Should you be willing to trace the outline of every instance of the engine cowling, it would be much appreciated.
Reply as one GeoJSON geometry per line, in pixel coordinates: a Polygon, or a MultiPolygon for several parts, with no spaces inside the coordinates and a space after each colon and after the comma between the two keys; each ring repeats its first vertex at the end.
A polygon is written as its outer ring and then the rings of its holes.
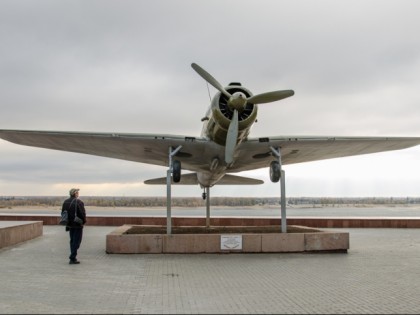
{"type": "MultiPolygon", "coordinates": [[[[226,143],[226,139],[229,126],[233,116],[233,110],[228,105],[228,97],[222,93],[218,92],[212,100],[211,107],[208,117],[209,119],[205,131],[206,136],[218,144],[224,146],[226,143]]],[[[254,104],[248,102],[244,108],[238,114],[238,118],[239,122],[238,127],[238,135],[237,144],[243,141],[248,136],[251,127],[256,120],[258,107],[254,104]]],[[[248,89],[241,86],[240,83],[231,83],[228,87],[224,88],[231,94],[237,92],[243,92],[247,98],[253,95],[248,89]]]]}

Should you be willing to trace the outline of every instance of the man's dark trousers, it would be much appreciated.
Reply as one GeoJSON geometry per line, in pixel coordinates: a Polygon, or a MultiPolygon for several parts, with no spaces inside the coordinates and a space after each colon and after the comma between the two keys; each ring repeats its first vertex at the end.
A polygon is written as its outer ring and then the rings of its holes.
{"type": "Polygon", "coordinates": [[[76,259],[77,254],[77,250],[79,249],[82,239],[83,233],[83,228],[70,228],[70,232],[69,230],[70,236],[70,251],[71,253],[69,257],[70,260],[75,261],[76,259]]]}

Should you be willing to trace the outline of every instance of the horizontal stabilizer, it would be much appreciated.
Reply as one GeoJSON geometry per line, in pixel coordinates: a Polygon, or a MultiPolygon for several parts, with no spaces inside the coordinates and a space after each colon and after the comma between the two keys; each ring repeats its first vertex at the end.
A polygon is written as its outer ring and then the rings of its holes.
{"type": "MultiPolygon", "coordinates": [[[[264,181],[257,179],[239,176],[231,175],[227,174],[218,181],[216,185],[254,185],[263,184],[264,181]]],[[[181,179],[179,183],[175,183],[173,181],[171,177],[171,183],[175,185],[197,185],[199,184],[196,173],[181,174],[181,179]]],[[[157,178],[144,181],[145,184],[158,185],[166,185],[167,181],[166,176],[161,178],[157,178]]]]}
{"type": "Polygon", "coordinates": [[[239,176],[234,175],[230,175],[226,174],[219,182],[218,180],[217,185],[257,185],[262,184],[265,182],[264,181],[257,179],[239,176]]]}
{"type": "MultiPolygon", "coordinates": [[[[183,174],[182,173],[180,182],[177,183],[173,182],[172,176],[171,179],[171,183],[175,185],[198,185],[197,174],[195,173],[189,173],[187,174],[183,174]]],[[[167,180],[166,176],[161,178],[150,179],[143,182],[146,184],[155,185],[165,185],[167,184],[167,180]]]]}

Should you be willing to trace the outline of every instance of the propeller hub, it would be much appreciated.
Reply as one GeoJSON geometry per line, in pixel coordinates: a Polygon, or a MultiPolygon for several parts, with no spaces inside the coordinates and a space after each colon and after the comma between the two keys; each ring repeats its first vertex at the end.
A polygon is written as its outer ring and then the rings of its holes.
{"type": "Polygon", "coordinates": [[[236,92],[230,96],[228,103],[229,107],[233,110],[238,110],[239,112],[243,110],[244,109],[247,102],[247,98],[245,94],[241,92],[236,92]]]}

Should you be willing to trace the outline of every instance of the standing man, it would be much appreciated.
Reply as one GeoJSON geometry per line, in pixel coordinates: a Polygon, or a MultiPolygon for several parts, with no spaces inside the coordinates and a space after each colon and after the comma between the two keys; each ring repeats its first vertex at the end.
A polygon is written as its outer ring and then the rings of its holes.
{"type": "Polygon", "coordinates": [[[81,243],[83,234],[83,227],[86,222],[86,213],[84,203],[78,198],[80,189],[76,188],[72,188],[69,192],[71,198],[65,200],[62,206],[62,212],[67,210],[69,219],[66,227],[66,231],[69,231],[70,239],[70,249],[69,264],[78,264],[81,262],[76,259],[77,253],[81,243]],[[80,218],[82,222],[77,224],[77,219],[76,217],[80,218]]]}

